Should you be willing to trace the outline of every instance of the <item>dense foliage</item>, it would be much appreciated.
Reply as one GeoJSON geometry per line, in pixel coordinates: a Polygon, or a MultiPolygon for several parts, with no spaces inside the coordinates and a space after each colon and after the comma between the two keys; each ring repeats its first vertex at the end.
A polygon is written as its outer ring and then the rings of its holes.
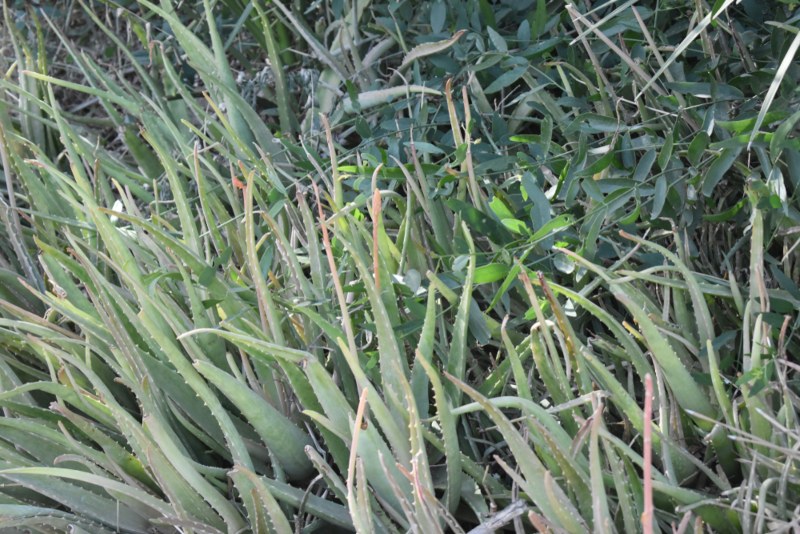
{"type": "Polygon", "coordinates": [[[42,532],[491,532],[493,528],[520,532],[787,531],[800,528],[800,444],[798,362],[800,347],[800,142],[798,135],[800,16],[797,3],[749,0],[565,3],[552,0],[320,1],[4,0],[0,48],[0,407],[0,528],[42,532]]]}

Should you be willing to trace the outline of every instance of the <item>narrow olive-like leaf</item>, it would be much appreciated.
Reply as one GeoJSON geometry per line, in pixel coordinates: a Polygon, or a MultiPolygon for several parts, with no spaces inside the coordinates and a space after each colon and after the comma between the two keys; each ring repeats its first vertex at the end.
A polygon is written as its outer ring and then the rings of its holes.
{"type": "MultiPolygon", "coordinates": [[[[530,253],[533,251],[534,247],[528,247],[525,251],[519,258],[519,261],[514,263],[509,269],[508,272],[488,307],[485,313],[487,313],[493,309],[497,305],[513,283],[517,280],[522,265],[530,253]]],[[[542,196],[544,198],[543,193],[542,196]]]]}
{"type": "Polygon", "coordinates": [[[631,5],[635,4],[635,0],[628,0],[628,1],[618,6],[612,11],[603,14],[603,18],[589,24],[587,20],[587,27],[581,30],[577,37],[573,38],[570,42],[570,46],[573,46],[584,38],[590,33],[601,27],[605,24],[611,21],[621,13],[628,9],[631,5]]]}
{"type": "Polygon", "coordinates": [[[741,151],[742,147],[736,148],[725,148],[708,169],[703,178],[703,185],[702,189],[703,193],[706,197],[711,196],[714,190],[724,175],[731,167],[741,151]]]}
{"type": "Polygon", "coordinates": [[[508,46],[504,38],[493,28],[489,25],[487,25],[486,29],[488,33],[490,41],[491,41],[497,51],[502,52],[508,52],[508,46]]]}
{"type": "Polygon", "coordinates": [[[509,272],[509,266],[499,263],[490,263],[485,265],[480,266],[475,268],[474,284],[477,285],[495,282],[505,279],[509,272]]]}
{"type": "MultiPolygon", "coordinates": [[[[585,15],[579,13],[573,4],[569,3],[565,7],[575,23],[576,28],[580,30],[580,25],[576,22],[579,20],[591,28],[591,31],[607,46],[613,51],[614,55],[622,60],[632,72],[636,74],[640,80],[646,82],[648,88],[652,86],[658,94],[665,95],[665,91],[659,86],[653,84],[653,79],[641,67],[639,62],[619,46],[602,31],[598,28],[587,21],[585,15]]],[[[609,85],[600,85],[600,95],[607,101],[606,93],[611,89],[609,85]]],[[[608,102],[604,102],[606,110],[610,112],[610,106],[608,102]]],[[[588,54],[592,54],[591,50],[587,48],[588,54]]],[[[597,64],[596,59],[593,63],[597,64]]]]}
{"type": "Polygon", "coordinates": [[[770,143],[770,152],[771,158],[775,164],[776,163],[781,153],[781,149],[785,146],[787,139],[800,118],[800,111],[797,111],[788,118],[780,123],[770,143]]]}
{"type": "Polygon", "coordinates": [[[664,143],[658,155],[657,161],[659,168],[663,171],[667,171],[667,166],[669,162],[672,155],[674,143],[673,129],[669,129],[665,137],[664,143]]]}
{"type": "Polygon", "coordinates": [[[653,204],[651,212],[651,217],[655,219],[660,215],[666,201],[667,193],[667,181],[665,175],[661,175],[657,178],[653,198],[653,204]]]}
{"type": "Polygon", "coordinates": [[[399,68],[401,72],[413,62],[424,57],[443,52],[453,46],[463,35],[467,31],[462,29],[456,32],[451,38],[435,42],[427,43],[423,43],[411,49],[405,56],[399,68]]]}
{"type": "Polygon", "coordinates": [[[711,137],[704,131],[700,131],[692,140],[688,148],[687,155],[689,162],[694,166],[698,166],[705,151],[708,146],[711,137]]]}
{"type": "MultiPolygon", "coordinates": [[[[480,335],[496,337],[499,333],[500,327],[500,323],[482,311],[475,301],[471,305],[469,330],[474,334],[477,332],[480,335]]],[[[460,301],[458,294],[447,286],[447,284],[432,271],[428,271],[427,278],[436,289],[449,303],[457,306],[460,301]]],[[[511,332],[510,337],[515,340],[517,336],[515,332],[511,332]]]]}
{"type": "Polygon", "coordinates": [[[365,91],[358,94],[355,101],[350,98],[344,100],[344,110],[352,114],[358,110],[365,110],[380,105],[389,103],[396,98],[414,95],[423,95],[442,96],[441,91],[420,85],[416,85],[412,84],[384,89],[365,91]]]}
{"type": "Polygon", "coordinates": [[[487,86],[483,90],[484,94],[490,95],[500,91],[511,85],[522,77],[527,72],[528,66],[518,66],[502,74],[495,79],[487,86]]]}
{"type": "Polygon", "coordinates": [[[559,231],[575,224],[575,218],[571,215],[567,213],[558,216],[551,220],[542,227],[537,230],[530,238],[530,242],[537,243],[559,231]]]}

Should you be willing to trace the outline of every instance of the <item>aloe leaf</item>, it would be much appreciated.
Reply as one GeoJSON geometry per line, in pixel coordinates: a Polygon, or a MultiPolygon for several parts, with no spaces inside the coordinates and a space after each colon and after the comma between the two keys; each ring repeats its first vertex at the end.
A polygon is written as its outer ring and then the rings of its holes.
{"type": "Polygon", "coordinates": [[[280,0],[271,0],[291,24],[294,30],[297,31],[320,59],[327,64],[330,69],[338,76],[340,80],[344,80],[348,78],[347,74],[341,64],[335,58],[332,53],[320,43],[306,25],[303,20],[297,18],[292,11],[285,6],[280,0]]]}
{"type": "Polygon", "coordinates": [[[642,377],[649,373],[653,373],[652,369],[649,363],[645,358],[640,348],[633,340],[628,332],[613,315],[602,307],[597,305],[588,298],[580,293],[563,286],[557,284],[553,282],[549,282],[550,287],[556,292],[563,295],[589,312],[604,324],[615,336],[621,346],[625,347],[626,355],[629,357],[636,368],[638,374],[642,377]]]}
{"type": "Polygon", "coordinates": [[[602,423],[603,406],[601,402],[592,417],[590,434],[589,455],[589,464],[591,476],[591,486],[594,532],[613,532],[613,528],[603,475],[603,468],[601,464],[599,441],[599,428],[602,423]]]}
{"type": "Polygon", "coordinates": [[[361,251],[349,240],[341,236],[337,236],[345,247],[353,252],[352,260],[362,275],[362,279],[371,304],[375,322],[379,352],[381,373],[389,401],[397,407],[403,407],[399,396],[403,383],[407,382],[409,373],[407,361],[400,351],[394,327],[387,309],[371,274],[370,269],[362,256],[357,254],[361,251]]]}
{"type": "MultiPolygon", "coordinates": [[[[323,407],[338,435],[349,438],[351,433],[349,417],[353,416],[352,410],[331,377],[314,356],[306,352],[280,346],[237,333],[203,329],[185,333],[183,336],[206,332],[214,332],[223,337],[249,348],[254,356],[285,359],[288,363],[303,364],[309,382],[319,402],[319,406],[323,407]]],[[[362,433],[359,442],[359,451],[367,460],[366,466],[370,482],[391,504],[399,506],[388,484],[378,461],[378,454],[388,458],[393,457],[383,440],[379,436],[374,428],[370,427],[368,431],[362,433]]],[[[394,471],[395,480],[403,480],[398,471],[394,471]]],[[[339,468],[343,468],[348,464],[344,463],[339,468]]]]}
{"type": "Polygon", "coordinates": [[[352,519],[345,507],[313,494],[310,494],[303,489],[299,489],[282,482],[264,477],[260,477],[261,481],[278,501],[285,503],[296,508],[303,506],[305,510],[317,517],[332,524],[348,530],[353,530],[352,519]]]}
{"type": "Polygon", "coordinates": [[[141,490],[108,478],[77,470],[54,467],[20,467],[14,468],[0,469],[0,476],[20,483],[60,502],[74,510],[111,526],[119,525],[134,531],[144,532],[148,527],[148,522],[127,508],[121,508],[117,517],[109,517],[107,511],[117,509],[117,500],[105,497],[76,485],[59,480],[61,478],[81,482],[123,495],[149,508],[155,513],[165,516],[171,516],[171,510],[166,503],[141,490]]]}
{"type": "Polygon", "coordinates": [[[461,455],[456,427],[456,418],[452,413],[452,406],[439,374],[432,363],[417,349],[417,360],[427,374],[433,390],[435,405],[444,447],[446,465],[447,481],[445,493],[445,500],[448,510],[455,511],[458,506],[462,476],[462,469],[460,459],[461,455]]]}
{"type": "Polygon", "coordinates": [[[167,458],[164,453],[156,447],[154,442],[148,449],[145,459],[159,485],[159,489],[167,497],[177,519],[183,521],[190,521],[200,524],[209,529],[214,528],[223,529],[225,525],[222,519],[202,496],[181,474],[167,458]]]}
{"type": "Polygon", "coordinates": [[[435,496],[435,491],[423,431],[423,424],[414,402],[412,391],[410,384],[406,383],[404,392],[409,408],[409,425],[411,464],[411,473],[404,473],[406,477],[411,479],[414,489],[413,495],[414,499],[414,515],[421,531],[434,532],[440,530],[439,523],[435,518],[433,511],[435,507],[431,501],[438,502],[435,496]]]}
{"type": "MultiPolygon", "coordinates": [[[[644,416],[641,408],[617,380],[588,349],[584,349],[583,357],[592,373],[599,382],[611,395],[610,400],[624,413],[631,423],[639,432],[643,432],[644,424],[644,416]]],[[[673,446],[669,444],[667,449],[671,455],[671,465],[676,469],[675,478],[682,479],[694,471],[693,466],[686,462],[678,452],[673,450],[673,446]]],[[[653,435],[653,450],[657,453],[662,449],[660,433],[656,432],[653,435]]]]}
{"type": "Polygon", "coordinates": [[[25,75],[38,80],[90,95],[121,107],[130,113],[135,115],[140,112],[140,107],[127,98],[119,95],[111,91],[106,91],[53,77],[32,71],[25,71],[25,75]]]}
{"type": "Polygon", "coordinates": [[[428,393],[430,380],[421,360],[422,359],[429,363],[433,360],[434,337],[435,335],[437,306],[437,294],[434,288],[430,287],[428,291],[425,316],[415,356],[414,366],[411,371],[411,384],[417,409],[420,417],[427,418],[429,411],[429,404],[428,393]]]}
{"type": "Polygon", "coordinates": [[[188,248],[197,255],[201,249],[201,245],[191,209],[187,198],[185,181],[179,176],[173,155],[165,153],[165,142],[158,138],[155,131],[146,131],[142,134],[155,151],[166,173],[181,223],[182,238],[188,248]]]}
{"type": "Polygon", "coordinates": [[[296,129],[297,120],[295,119],[290,99],[290,94],[284,71],[284,67],[275,38],[273,34],[271,22],[268,18],[267,14],[261,6],[261,2],[254,2],[255,7],[261,20],[261,26],[269,57],[271,69],[275,77],[276,85],[275,92],[277,100],[281,129],[283,134],[290,137],[296,129]]]}
{"type": "Polygon", "coordinates": [[[622,289],[612,286],[612,292],[618,300],[626,306],[637,322],[648,345],[652,351],[654,358],[662,368],[667,381],[676,393],[675,399],[685,409],[694,411],[712,418],[715,411],[709,402],[703,391],[677,356],[672,348],[648,315],[632,302],[622,289]]]}
{"type": "MultiPolygon", "coordinates": [[[[470,251],[470,257],[461,297],[454,325],[450,349],[446,366],[448,373],[460,380],[464,380],[467,358],[467,344],[468,324],[473,283],[475,272],[475,248],[466,224],[462,222],[462,230],[470,251]]],[[[461,395],[457,386],[454,382],[448,390],[454,404],[460,404],[461,395]]]]}
{"type": "MultiPolygon", "coordinates": [[[[244,478],[252,485],[260,501],[269,515],[271,528],[278,534],[292,534],[293,530],[289,522],[272,493],[261,477],[256,476],[256,474],[244,467],[236,465],[230,475],[234,480],[244,478]]],[[[239,486],[247,486],[240,481],[239,486]]]]}
{"type": "Polygon", "coordinates": [[[164,454],[177,471],[220,515],[228,527],[238,529],[244,526],[243,518],[236,508],[205,479],[201,475],[188,460],[186,452],[182,450],[169,431],[156,415],[145,415],[143,425],[159,445],[164,454]]]}
{"type": "Polygon", "coordinates": [[[532,396],[527,376],[523,367],[521,359],[516,349],[510,340],[506,331],[506,324],[508,317],[506,317],[501,328],[501,335],[509,360],[518,394],[522,398],[528,400],[532,400],[532,396]]]}
{"type": "Polygon", "coordinates": [[[572,532],[581,532],[586,530],[579,530],[581,523],[579,515],[570,504],[560,487],[553,481],[551,476],[534,453],[530,449],[525,440],[509,421],[505,415],[475,390],[451,375],[446,376],[463,392],[480,404],[486,413],[496,425],[506,440],[526,481],[525,487],[532,501],[542,512],[546,517],[560,527],[572,532]],[[551,482],[542,487],[540,482],[549,478],[551,482]]]}
{"type": "MultiPolygon", "coordinates": [[[[99,460],[98,465],[110,464],[107,469],[111,472],[117,471],[118,476],[124,479],[126,474],[153,491],[157,491],[157,487],[150,474],[147,470],[144,463],[102,430],[91,420],[71,411],[63,406],[57,406],[56,410],[62,414],[86,436],[102,448],[105,457],[99,460]]],[[[83,455],[91,458],[96,454],[83,451],[83,455]]]]}
{"type": "MultiPolygon", "coordinates": [[[[315,359],[305,361],[305,372],[319,400],[339,436],[343,436],[347,441],[352,440],[352,422],[355,416],[347,401],[322,365],[315,359]]],[[[357,447],[358,456],[365,460],[365,467],[370,484],[396,511],[400,511],[401,507],[381,466],[380,457],[389,458],[394,457],[386,444],[378,433],[374,425],[369,425],[366,431],[360,432],[357,447]]],[[[404,480],[393,462],[389,472],[392,478],[396,481],[404,480]]],[[[410,491],[409,487],[405,486],[405,491],[410,491]]]]}
{"type": "Polygon", "coordinates": [[[327,486],[341,502],[345,502],[347,498],[346,496],[347,490],[345,485],[338,474],[313,447],[307,446],[305,449],[306,454],[316,469],[326,482],[327,486]]]}
{"type": "Polygon", "coordinates": [[[311,471],[312,467],[302,448],[311,443],[307,435],[302,431],[285,416],[273,407],[260,396],[238,380],[208,363],[199,361],[194,364],[198,371],[227,397],[242,413],[271,451],[291,480],[301,480],[307,478],[311,471]]]}
{"type": "MultiPolygon", "coordinates": [[[[204,1],[204,8],[210,33],[212,37],[212,51],[190,30],[186,27],[176,15],[170,1],[161,0],[162,8],[144,0],[142,4],[168,22],[171,28],[190,60],[200,73],[205,74],[207,85],[218,89],[224,86],[229,89],[235,89],[235,82],[224,54],[209,3],[204,1]]],[[[245,145],[249,145],[254,141],[253,133],[243,119],[236,101],[228,100],[228,111],[230,119],[239,138],[243,140],[245,145]]]]}
{"type": "Polygon", "coordinates": [[[0,520],[5,528],[12,529],[38,528],[47,527],[63,532],[89,532],[99,534],[111,534],[117,531],[116,527],[102,525],[103,523],[93,521],[77,515],[52,508],[48,508],[37,506],[17,504],[0,504],[0,520]]]}
{"type": "MultiPolygon", "coordinates": [[[[364,418],[368,391],[365,387],[361,393],[358,406],[353,424],[351,449],[347,472],[347,502],[352,514],[357,534],[374,534],[374,526],[372,519],[371,503],[368,494],[368,487],[364,467],[364,460],[358,456],[358,445],[361,432],[369,428],[369,424],[364,418]]],[[[395,494],[404,510],[407,511],[403,496],[395,494]]]]}
{"type": "Polygon", "coordinates": [[[40,273],[32,258],[24,241],[22,227],[16,204],[10,160],[8,153],[9,149],[5,133],[7,120],[5,106],[0,104],[0,161],[5,179],[5,186],[9,196],[9,203],[6,202],[4,197],[0,197],[0,219],[6,229],[13,250],[28,280],[40,290],[44,289],[44,282],[40,273]]]}
{"type": "Polygon", "coordinates": [[[273,301],[272,295],[262,274],[259,260],[256,249],[253,206],[253,179],[251,174],[247,179],[244,204],[245,216],[246,257],[251,279],[254,283],[258,300],[258,305],[261,318],[262,327],[265,332],[270,334],[270,341],[281,344],[285,341],[281,327],[281,321],[273,301]]]}
{"type": "Polygon", "coordinates": [[[618,508],[622,516],[623,532],[638,532],[638,527],[640,523],[640,514],[632,495],[632,489],[628,483],[624,473],[623,461],[616,454],[615,449],[603,440],[603,448],[610,468],[615,490],[615,495],[618,500],[618,508]]]}

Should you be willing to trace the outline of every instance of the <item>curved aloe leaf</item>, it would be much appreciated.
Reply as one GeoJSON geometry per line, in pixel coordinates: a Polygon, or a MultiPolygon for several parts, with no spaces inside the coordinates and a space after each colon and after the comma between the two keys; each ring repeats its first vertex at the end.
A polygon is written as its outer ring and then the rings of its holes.
{"type": "Polygon", "coordinates": [[[278,462],[292,480],[302,480],[307,478],[313,470],[312,464],[302,449],[312,442],[306,433],[302,431],[284,415],[277,410],[262,397],[235,378],[207,362],[197,361],[194,365],[197,370],[229,399],[241,412],[270,450],[278,462]]]}

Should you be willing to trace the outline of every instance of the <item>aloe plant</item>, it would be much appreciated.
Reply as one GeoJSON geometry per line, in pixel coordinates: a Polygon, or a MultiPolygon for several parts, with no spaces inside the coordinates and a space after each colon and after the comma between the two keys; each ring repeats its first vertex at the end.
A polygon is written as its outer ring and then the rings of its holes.
{"type": "Polygon", "coordinates": [[[0,164],[3,170],[0,211],[0,526],[34,531],[139,532],[485,532],[493,529],[586,532],[685,531],[691,523],[722,532],[791,528],[798,491],[796,364],[798,293],[796,114],[785,113],[795,97],[780,90],[797,74],[788,67],[796,47],[788,4],[759,12],[774,19],[769,34],[728,1],[716,7],[631,5],[584,7],[537,1],[531,7],[476,5],[440,0],[412,10],[406,4],[342,2],[304,12],[290,2],[80,2],[38,9],[4,4],[2,40],[14,59],[0,85],[0,164]],[[254,99],[244,98],[241,80],[254,79],[266,61],[276,80],[254,99]],[[316,70],[319,84],[294,90],[290,80],[301,69],[316,70]],[[754,56],[775,71],[744,79],[742,68],[755,68],[754,56]],[[757,110],[749,93],[762,85],[767,101],[757,110]],[[772,45],[781,60],[763,54],[772,45]]]}

